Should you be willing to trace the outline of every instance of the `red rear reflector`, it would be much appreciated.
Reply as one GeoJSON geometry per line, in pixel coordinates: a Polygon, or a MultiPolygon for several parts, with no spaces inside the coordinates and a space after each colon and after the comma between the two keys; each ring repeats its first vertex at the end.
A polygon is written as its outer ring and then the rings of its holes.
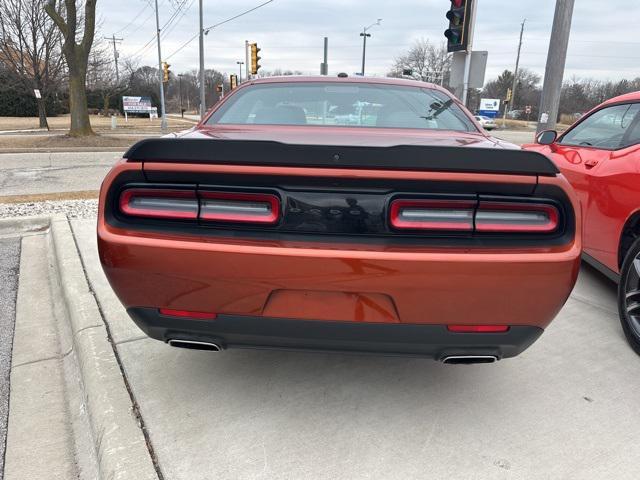
{"type": "Polygon", "coordinates": [[[559,213],[556,207],[546,204],[534,204],[498,202],[481,202],[477,210],[475,219],[476,231],[480,232],[531,233],[550,233],[555,231],[559,224],[559,213]]]}
{"type": "Polygon", "coordinates": [[[269,194],[224,192],[206,192],[200,192],[200,219],[214,221],[269,224],[275,224],[280,219],[280,202],[277,196],[269,194]]]}
{"type": "Polygon", "coordinates": [[[447,328],[449,331],[457,333],[500,333],[508,331],[510,327],[506,325],[448,325],[447,328]]]}
{"type": "Polygon", "coordinates": [[[170,316],[186,318],[199,319],[216,319],[217,315],[215,313],[199,312],[180,310],[161,308],[159,310],[160,314],[170,316]]]}
{"type": "Polygon", "coordinates": [[[137,189],[128,189],[121,193],[119,203],[121,211],[127,215],[142,217],[172,219],[197,219],[198,211],[198,203],[195,192],[190,190],[152,189],[137,189]]]}
{"type": "Polygon", "coordinates": [[[391,225],[397,229],[412,229],[446,231],[473,231],[473,219],[476,202],[465,200],[417,200],[396,200],[391,203],[390,212],[391,225]]]}

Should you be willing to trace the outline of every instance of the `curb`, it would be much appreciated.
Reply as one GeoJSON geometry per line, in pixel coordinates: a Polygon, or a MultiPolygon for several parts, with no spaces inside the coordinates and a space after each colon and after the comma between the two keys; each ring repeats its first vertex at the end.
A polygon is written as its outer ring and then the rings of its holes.
{"type": "Polygon", "coordinates": [[[66,217],[53,215],[50,219],[54,264],[68,319],[71,339],[66,339],[76,356],[79,367],[82,392],[89,420],[94,445],[98,460],[100,479],[158,479],[143,433],[134,415],[132,401],[123,379],[121,370],[108,337],[107,329],[95,299],[89,287],[70,226],[66,217]]]}
{"type": "Polygon", "coordinates": [[[33,233],[41,233],[49,228],[51,221],[51,216],[31,216],[29,217],[5,218],[0,218],[0,237],[5,236],[16,236],[33,233]]]}

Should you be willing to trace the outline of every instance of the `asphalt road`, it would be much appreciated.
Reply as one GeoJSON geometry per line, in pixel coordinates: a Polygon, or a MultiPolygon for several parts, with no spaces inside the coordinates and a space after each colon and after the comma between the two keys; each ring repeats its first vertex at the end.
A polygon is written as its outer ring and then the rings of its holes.
{"type": "Polygon", "coordinates": [[[0,479],[3,478],[7,426],[10,380],[11,355],[14,330],[16,307],[16,299],[18,283],[18,273],[20,253],[20,238],[14,238],[0,239],[0,479]]]}
{"type": "Polygon", "coordinates": [[[113,164],[122,157],[122,152],[67,152],[63,153],[34,153],[0,154],[0,196],[41,194],[67,192],[98,190],[103,179],[113,164]]]}
{"type": "Polygon", "coordinates": [[[97,254],[94,222],[81,220],[71,222],[91,285],[109,327],[164,477],[173,479],[415,479],[419,478],[528,479],[598,479],[635,480],[640,477],[637,402],[640,392],[637,372],[640,359],[626,344],[617,315],[615,286],[592,268],[583,265],[578,284],[563,310],[537,343],[519,357],[488,365],[462,366],[443,365],[430,360],[333,354],[238,350],[215,353],[175,349],[144,336],[131,321],[113,293],[100,268],[97,254]]]}

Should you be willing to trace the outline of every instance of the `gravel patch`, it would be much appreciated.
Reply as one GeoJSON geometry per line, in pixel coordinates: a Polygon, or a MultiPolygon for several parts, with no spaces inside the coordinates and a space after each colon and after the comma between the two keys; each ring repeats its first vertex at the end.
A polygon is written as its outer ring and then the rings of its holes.
{"type": "Polygon", "coordinates": [[[20,238],[0,240],[0,480],[3,478],[5,452],[9,403],[11,354],[14,334],[16,299],[17,294],[20,248],[20,238]]]}
{"type": "Polygon", "coordinates": [[[18,203],[4,203],[0,204],[0,218],[44,215],[55,214],[65,214],[68,218],[79,219],[91,219],[97,217],[98,199],[89,199],[87,200],[70,200],[18,203]]]}

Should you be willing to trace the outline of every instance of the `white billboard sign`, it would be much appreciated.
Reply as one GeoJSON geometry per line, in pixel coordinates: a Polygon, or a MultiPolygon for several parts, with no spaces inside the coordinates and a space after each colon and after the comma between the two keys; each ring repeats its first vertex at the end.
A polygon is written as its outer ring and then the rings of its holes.
{"type": "Polygon", "coordinates": [[[492,111],[499,112],[500,110],[500,105],[501,101],[498,99],[484,99],[484,98],[480,100],[480,106],[479,110],[482,111],[492,111]]]}
{"type": "Polygon", "coordinates": [[[122,96],[123,104],[123,109],[125,113],[138,113],[149,114],[152,110],[151,99],[150,97],[134,96],[122,96]]]}

